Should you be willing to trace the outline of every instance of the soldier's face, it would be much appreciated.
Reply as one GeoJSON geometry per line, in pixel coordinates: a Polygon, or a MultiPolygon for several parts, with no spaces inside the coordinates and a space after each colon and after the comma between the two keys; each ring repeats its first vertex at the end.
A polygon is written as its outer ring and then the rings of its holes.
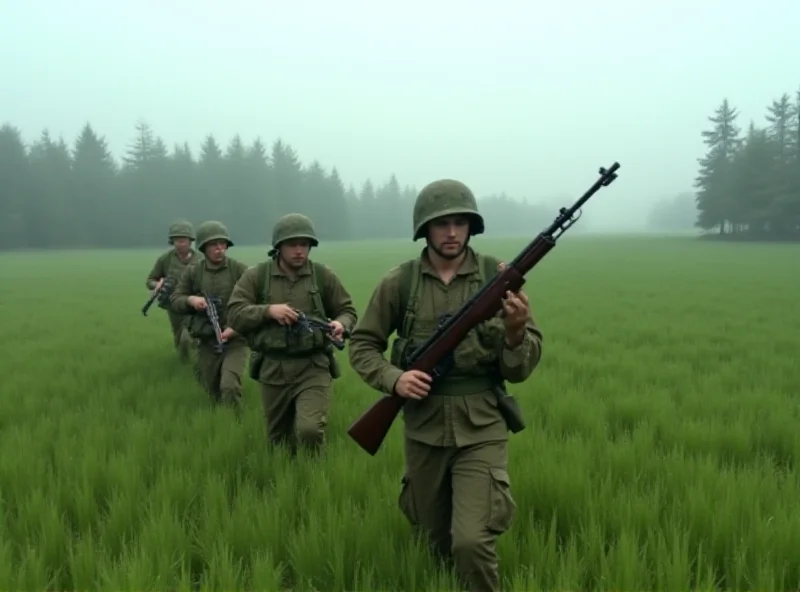
{"type": "Polygon", "coordinates": [[[223,240],[217,240],[209,243],[205,246],[205,257],[213,263],[221,263],[225,257],[227,249],[227,242],[223,240]]]}
{"type": "Polygon", "coordinates": [[[182,237],[173,239],[173,244],[176,250],[180,253],[184,253],[188,252],[191,243],[190,239],[182,237]]]}
{"type": "Polygon", "coordinates": [[[466,248],[469,236],[469,219],[465,216],[445,216],[431,221],[428,225],[428,244],[431,249],[444,259],[454,259],[460,256],[466,248]]]}
{"type": "Polygon", "coordinates": [[[310,249],[310,241],[306,239],[294,239],[285,241],[280,245],[279,249],[281,258],[286,264],[295,269],[301,268],[307,261],[310,249]]]}

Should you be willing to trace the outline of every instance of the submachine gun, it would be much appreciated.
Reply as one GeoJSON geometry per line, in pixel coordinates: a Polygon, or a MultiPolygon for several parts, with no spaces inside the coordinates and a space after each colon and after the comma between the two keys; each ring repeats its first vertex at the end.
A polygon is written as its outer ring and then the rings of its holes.
{"type": "Polygon", "coordinates": [[[223,353],[225,344],[222,339],[221,334],[222,333],[219,321],[218,307],[221,306],[221,302],[219,298],[204,294],[203,297],[206,303],[205,311],[214,330],[216,343],[215,344],[215,349],[216,353],[223,353]]]}
{"type": "Polygon", "coordinates": [[[156,300],[158,300],[160,306],[169,309],[169,298],[175,286],[175,282],[170,278],[166,278],[159,288],[152,290],[148,299],[141,311],[144,316],[147,316],[149,310],[156,300]]]}
{"type": "Polygon", "coordinates": [[[315,329],[321,330],[325,335],[330,343],[340,351],[345,348],[345,340],[350,337],[350,331],[346,329],[345,330],[341,340],[333,338],[333,330],[327,322],[323,322],[295,309],[298,314],[298,319],[294,324],[285,326],[287,340],[301,332],[311,333],[315,329]]]}

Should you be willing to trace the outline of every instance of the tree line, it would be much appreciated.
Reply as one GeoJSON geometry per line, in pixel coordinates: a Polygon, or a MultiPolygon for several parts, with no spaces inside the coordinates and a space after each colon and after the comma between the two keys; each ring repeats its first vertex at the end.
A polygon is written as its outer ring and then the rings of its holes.
{"type": "MultiPolygon", "coordinates": [[[[234,241],[240,244],[268,244],[273,224],[282,215],[296,211],[311,216],[322,240],[394,238],[410,239],[416,187],[404,185],[393,175],[380,185],[367,178],[359,187],[344,183],[335,166],[326,169],[318,160],[303,165],[294,147],[279,138],[268,146],[260,138],[246,145],[237,134],[224,146],[212,133],[206,136],[196,155],[186,142],[169,148],[146,121],[139,121],[125,153],[119,159],[112,155],[105,137],[87,122],[71,145],[45,130],[28,146],[18,128],[6,122],[0,129],[0,249],[138,247],[165,244],[168,223],[182,217],[196,224],[212,218],[226,223],[234,241]]],[[[500,194],[480,198],[479,205],[492,235],[530,235],[531,229],[549,222],[558,213],[553,208],[500,194]]]]}
{"type": "Polygon", "coordinates": [[[697,214],[695,226],[731,239],[779,239],[800,240],[800,89],[793,98],[787,93],[772,101],[766,111],[766,125],[759,127],[751,120],[744,134],[739,124],[739,111],[725,98],[709,119],[712,126],[701,134],[709,150],[699,161],[699,171],[695,181],[697,214]]]}

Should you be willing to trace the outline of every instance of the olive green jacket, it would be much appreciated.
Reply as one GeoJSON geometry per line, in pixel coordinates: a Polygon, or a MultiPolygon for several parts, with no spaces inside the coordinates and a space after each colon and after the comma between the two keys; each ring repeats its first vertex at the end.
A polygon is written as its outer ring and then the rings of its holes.
{"type": "Polygon", "coordinates": [[[197,251],[193,249],[189,250],[190,256],[186,262],[182,261],[176,250],[173,248],[165,252],[157,258],[146,280],[146,286],[152,290],[160,279],[165,278],[169,278],[177,282],[187,267],[203,256],[197,251]]]}
{"type": "MultiPolygon", "coordinates": [[[[497,408],[497,398],[490,385],[502,382],[519,383],[527,379],[539,363],[542,351],[542,335],[531,314],[523,342],[512,350],[506,345],[503,321],[497,317],[474,328],[454,351],[454,366],[437,390],[421,401],[408,399],[404,406],[405,436],[430,445],[459,447],[492,440],[508,439],[507,427],[497,408]]],[[[372,387],[387,394],[393,394],[395,383],[404,371],[384,357],[390,337],[401,325],[404,313],[400,305],[400,270],[399,265],[384,276],[375,290],[360,321],[351,338],[349,356],[352,368],[372,387]]],[[[449,284],[443,282],[431,265],[424,249],[420,259],[419,298],[410,342],[418,345],[435,330],[441,313],[453,313],[480,288],[478,260],[475,252],[469,247],[466,259],[449,284]]]]}
{"type": "Polygon", "coordinates": [[[321,270],[317,279],[322,311],[316,311],[312,292],[312,264],[310,260],[297,272],[295,279],[288,276],[274,260],[270,264],[269,295],[262,292],[266,283],[264,275],[266,263],[261,263],[247,270],[236,284],[228,305],[229,323],[234,330],[246,336],[252,349],[264,353],[264,361],[260,371],[259,380],[265,384],[282,385],[294,383],[301,374],[317,369],[327,375],[330,361],[325,351],[326,342],[320,331],[305,335],[287,334],[287,329],[266,315],[269,304],[286,304],[320,321],[337,320],[350,332],[357,321],[357,313],[350,295],[337,275],[328,267],[317,264],[321,270]]]}
{"type": "MultiPolygon", "coordinates": [[[[245,264],[227,256],[220,265],[215,266],[206,259],[199,260],[190,265],[181,276],[175,289],[170,297],[170,302],[172,310],[177,313],[190,315],[189,326],[190,333],[194,335],[195,328],[210,324],[205,311],[198,311],[189,305],[188,300],[189,296],[199,296],[206,295],[216,297],[222,305],[218,309],[220,329],[223,330],[230,326],[228,320],[228,303],[235,284],[249,267],[245,264]]],[[[228,341],[228,345],[244,345],[244,340],[239,334],[228,341]]],[[[214,336],[208,335],[200,341],[211,341],[214,336]]]]}

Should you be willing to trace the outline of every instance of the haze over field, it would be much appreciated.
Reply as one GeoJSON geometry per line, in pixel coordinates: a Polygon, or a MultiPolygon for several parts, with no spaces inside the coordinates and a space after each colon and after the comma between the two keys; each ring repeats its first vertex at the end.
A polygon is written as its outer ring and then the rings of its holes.
{"type": "Polygon", "coordinates": [[[225,146],[237,132],[247,144],[260,137],[268,144],[280,136],[290,143],[305,164],[317,159],[327,168],[336,166],[344,184],[359,187],[368,178],[379,184],[395,173],[402,184],[418,187],[437,177],[450,176],[465,180],[479,196],[502,193],[556,204],[573,198],[592,181],[597,168],[618,160],[624,166],[613,190],[589,204],[583,222],[594,231],[643,228],[656,200],[693,190],[698,158],[706,152],[699,132],[709,127],[707,118],[726,96],[739,111],[742,128],[752,119],[761,126],[770,101],[797,88],[797,50],[788,50],[800,19],[800,3],[775,0],[768,11],[757,5],[682,1],[659,5],[624,1],[596,4],[572,1],[547,4],[502,0],[490,3],[404,2],[401,8],[363,1],[273,3],[236,1],[205,5],[185,0],[63,3],[34,1],[2,3],[0,20],[9,24],[0,40],[0,70],[7,92],[0,94],[0,120],[10,122],[32,143],[45,127],[71,144],[89,120],[114,155],[122,155],[133,141],[135,122],[146,120],[169,147],[186,141],[196,151],[210,132],[225,146]]]}
{"type": "Polygon", "coordinates": [[[444,213],[421,189],[436,178],[459,178],[475,192],[486,232],[469,243],[477,252],[511,264],[530,240],[598,179],[598,169],[619,161],[618,177],[584,207],[580,221],[525,277],[524,293],[544,342],[538,353],[518,344],[525,306],[479,328],[466,345],[422,348],[454,352],[453,383],[429,392],[451,396],[445,418],[422,410],[424,429],[495,440],[502,432],[502,402],[486,388],[502,376],[528,427],[509,435],[507,468],[501,447],[469,446],[470,468],[444,446],[453,493],[466,491],[487,502],[482,510],[455,495],[451,542],[463,575],[464,557],[489,557],[486,534],[495,534],[502,590],[799,590],[800,419],[800,306],[800,57],[798,0],[765,3],[531,1],[255,2],[0,0],[0,310],[7,338],[0,395],[0,590],[224,590],[454,590],[462,587],[411,528],[449,505],[425,503],[443,469],[418,476],[404,440],[414,416],[395,421],[379,453],[369,456],[349,428],[379,397],[408,383],[359,362],[359,337],[415,317],[406,353],[421,342],[435,315],[480,310],[496,291],[468,301],[476,276],[428,261],[446,286],[398,265],[419,256],[426,240],[411,241],[421,218],[444,213]],[[311,324],[353,316],[338,283],[350,294],[360,322],[341,352],[330,392],[320,350],[296,352],[311,324]],[[290,212],[313,220],[315,274],[268,275],[269,243],[283,253],[310,225],[290,212]],[[297,434],[326,435],[323,457],[291,456],[267,443],[293,423],[297,434]],[[526,352],[541,354],[536,370],[523,380],[518,370],[526,352]],[[232,244],[224,270],[212,265],[226,236],[232,244]],[[235,300],[259,303],[246,323],[235,300]],[[242,394],[243,407],[235,411],[216,405],[242,394]],[[182,251],[192,243],[207,260],[182,251]]]}

